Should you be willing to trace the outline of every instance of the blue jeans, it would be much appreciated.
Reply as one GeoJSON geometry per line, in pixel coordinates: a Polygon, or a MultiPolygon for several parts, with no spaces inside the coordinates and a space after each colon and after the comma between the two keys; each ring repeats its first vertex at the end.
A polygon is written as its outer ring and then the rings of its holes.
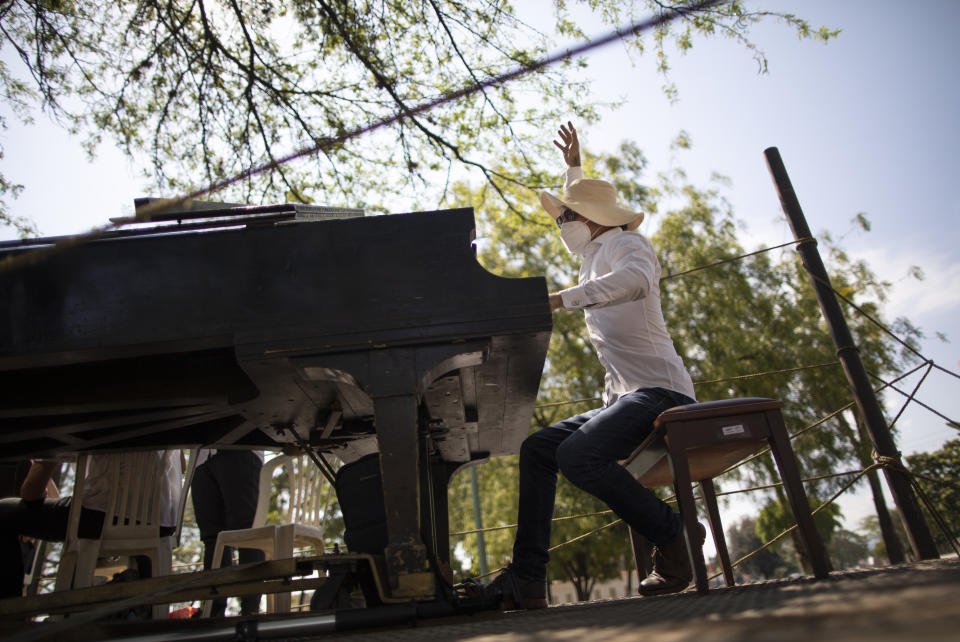
{"type": "Polygon", "coordinates": [[[595,409],[560,422],[530,435],[521,446],[519,461],[519,495],[518,524],[511,567],[517,574],[533,580],[545,580],[558,470],[573,484],[603,501],[627,524],[655,544],[666,545],[681,535],[682,525],[679,515],[647,488],[643,486],[618,462],[628,457],[652,430],[654,422],[660,413],[674,406],[695,403],[688,396],[662,388],[647,388],[626,394],[609,407],[595,409]]]}

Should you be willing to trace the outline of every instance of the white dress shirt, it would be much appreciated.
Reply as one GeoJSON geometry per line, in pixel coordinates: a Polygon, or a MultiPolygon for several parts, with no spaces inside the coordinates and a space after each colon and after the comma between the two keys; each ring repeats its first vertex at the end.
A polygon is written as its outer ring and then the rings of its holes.
{"type": "MultiPolygon", "coordinates": [[[[96,454],[89,456],[81,506],[106,513],[112,492],[112,480],[108,474],[111,461],[119,461],[121,469],[134,463],[134,456],[130,453],[96,454]]],[[[182,486],[181,450],[167,450],[154,452],[160,463],[160,474],[163,480],[160,491],[159,524],[165,527],[176,527],[182,486]]]]}
{"type": "MultiPolygon", "coordinates": [[[[692,380],[675,348],[663,318],[659,285],[661,268],[651,243],[641,234],[614,228],[593,239],[585,248],[577,285],[560,292],[565,310],[584,310],[589,337],[606,372],[603,398],[605,406],[613,404],[620,396],[641,388],[661,387],[695,398],[692,380]]],[[[571,182],[582,177],[581,167],[572,167],[566,171],[565,191],[571,182]]]]}

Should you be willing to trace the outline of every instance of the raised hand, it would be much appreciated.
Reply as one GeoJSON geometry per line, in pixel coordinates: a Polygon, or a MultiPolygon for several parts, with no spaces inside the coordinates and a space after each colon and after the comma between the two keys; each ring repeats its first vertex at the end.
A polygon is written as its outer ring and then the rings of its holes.
{"type": "Polygon", "coordinates": [[[561,125],[558,133],[562,143],[555,140],[553,142],[561,151],[568,167],[577,167],[581,165],[580,156],[580,147],[576,131],[571,122],[569,122],[565,125],[561,125]]]}

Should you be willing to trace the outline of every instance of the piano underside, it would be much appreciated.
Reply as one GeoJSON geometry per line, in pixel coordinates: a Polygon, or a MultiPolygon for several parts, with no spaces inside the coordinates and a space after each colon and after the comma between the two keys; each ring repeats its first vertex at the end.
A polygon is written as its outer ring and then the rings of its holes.
{"type": "MultiPolygon", "coordinates": [[[[0,387],[4,392],[0,408],[0,459],[11,462],[91,451],[107,452],[206,445],[274,450],[303,442],[348,463],[377,450],[374,400],[350,372],[324,366],[325,360],[315,355],[263,359],[245,370],[231,349],[210,349],[196,352],[165,354],[0,372],[0,387]]],[[[447,462],[459,463],[516,452],[528,429],[541,366],[528,352],[545,350],[545,336],[532,334],[497,337],[445,346],[452,357],[451,369],[433,373],[420,392],[420,420],[436,455],[447,462]]]]}

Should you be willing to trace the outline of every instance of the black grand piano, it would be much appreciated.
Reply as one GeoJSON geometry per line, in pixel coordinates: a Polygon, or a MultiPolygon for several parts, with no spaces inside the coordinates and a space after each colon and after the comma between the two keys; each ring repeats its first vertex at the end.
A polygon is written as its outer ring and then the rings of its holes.
{"type": "Polygon", "coordinates": [[[275,449],[294,443],[349,460],[378,452],[388,541],[384,561],[392,598],[429,599],[435,595],[435,564],[449,564],[446,488],[451,475],[465,464],[517,451],[529,425],[552,325],[544,279],[505,279],[485,271],[476,260],[472,209],[305,221],[301,205],[172,212],[158,218],[174,222],[115,232],[68,249],[50,251],[53,239],[0,243],[0,458],[8,461],[81,452],[204,446],[275,449]]]}

